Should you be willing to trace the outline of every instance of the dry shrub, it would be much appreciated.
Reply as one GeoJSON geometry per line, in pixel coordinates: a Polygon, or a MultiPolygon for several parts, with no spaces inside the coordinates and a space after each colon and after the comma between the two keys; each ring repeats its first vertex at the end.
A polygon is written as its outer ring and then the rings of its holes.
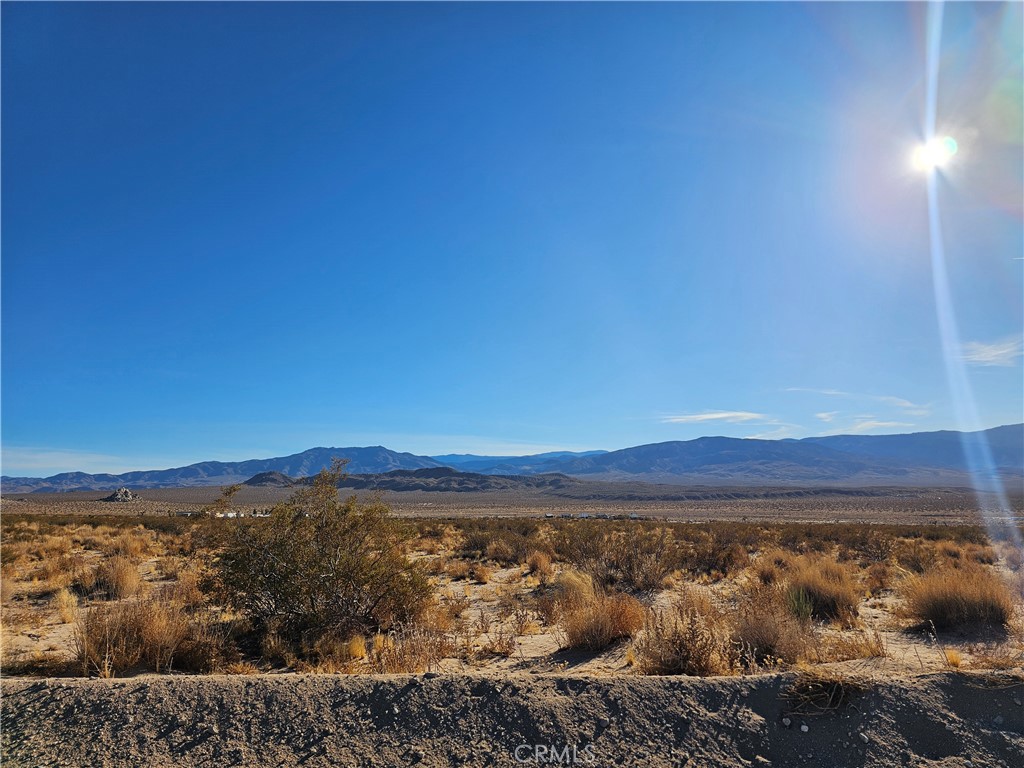
{"type": "Polygon", "coordinates": [[[822,638],[813,648],[812,659],[818,663],[826,663],[868,658],[882,658],[888,655],[886,647],[881,635],[878,631],[851,631],[822,638]]]}
{"type": "Polygon", "coordinates": [[[479,584],[486,584],[490,581],[491,575],[490,569],[482,563],[477,563],[472,565],[470,572],[473,580],[479,584]]]}
{"type": "Polygon", "coordinates": [[[966,558],[976,563],[986,565],[994,565],[999,561],[995,552],[990,546],[983,546],[975,544],[970,544],[966,549],[966,558]]]}
{"type": "Polygon", "coordinates": [[[617,641],[631,636],[644,626],[646,612],[642,604],[631,596],[619,593],[615,594],[598,593],[592,602],[563,613],[560,626],[565,636],[565,647],[594,651],[603,650],[617,641]]]}
{"type": "Polygon", "coordinates": [[[134,596],[139,592],[142,582],[136,563],[128,557],[121,555],[117,555],[103,562],[99,567],[96,573],[96,586],[100,589],[106,591],[109,597],[116,599],[122,599],[134,596]]]}
{"type": "Polygon", "coordinates": [[[786,597],[792,611],[798,618],[807,618],[808,608],[810,617],[848,622],[857,616],[859,597],[856,586],[847,570],[835,560],[822,559],[807,561],[798,565],[790,577],[786,590],[786,597]]]}
{"type": "Polygon", "coordinates": [[[198,570],[191,569],[180,571],[176,582],[169,586],[169,597],[187,607],[191,608],[201,605],[205,598],[200,586],[202,578],[198,570]]]}
{"type": "Polygon", "coordinates": [[[95,674],[101,677],[113,677],[137,667],[157,672],[166,672],[173,668],[192,671],[208,671],[216,667],[223,657],[224,641],[202,617],[188,614],[182,607],[164,598],[143,601],[96,606],[80,615],[76,627],[76,657],[84,676],[95,674]]]}
{"type": "Polygon", "coordinates": [[[772,562],[760,556],[755,562],[753,566],[753,571],[755,576],[761,584],[766,586],[776,584],[781,580],[783,575],[781,570],[772,562]]]}
{"type": "Polygon", "coordinates": [[[528,557],[526,563],[529,572],[537,576],[542,584],[546,583],[551,579],[553,572],[551,556],[544,552],[535,550],[528,557]]]}
{"type": "Polygon", "coordinates": [[[962,664],[962,655],[957,649],[944,649],[943,652],[944,659],[947,665],[948,666],[953,669],[959,669],[962,664]]]}
{"type": "Polygon", "coordinates": [[[250,662],[243,661],[241,662],[234,662],[226,665],[223,672],[228,675],[252,675],[259,674],[260,670],[256,665],[250,662]]]}
{"type": "Polygon", "coordinates": [[[957,570],[946,569],[930,572],[908,580],[903,587],[907,614],[940,629],[962,626],[980,626],[1001,627],[1008,623],[1013,613],[1013,600],[1007,585],[995,574],[985,569],[966,566],[957,570]]]}
{"type": "Polygon", "coordinates": [[[373,648],[368,660],[371,671],[378,673],[414,673],[430,671],[437,667],[441,660],[454,652],[454,643],[448,636],[423,627],[408,625],[396,629],[387,636],[378,635],[374,639],[373,648]]]}
{"type": "Polygon", "coordinates": [[[507,658],[513,655],[517,647],[516,635],[515,632],[505,628],[498,628],[494,632],[488,633],[482,647],[483,653],[507,658]]]}
{"type": "Polygon", "coordinates": [[[813,640],[813,632],[810,624],[795,617],[785,609],[785,602],[779,589],[759,589],[752,592],[737,614],[733,631],[733,639],[740,649],[748,666],[759,666],[774,667],[782,663],[793,664],[806,653],[813,640]]]}
{"type": "Polygon", "coordinates": [[[502,538],[492,540],[486,547],[485,554],[487,558],[503,564],[513,564],[517,561],[515,547],[507,540],[502,538]]]}
{"type": "Polygon", "coordinates": [[[165,556],[157,559],[156,564],[157,570],[164,579],[173,579],[177,578],[182,568],[182,562],[178,557],[172,556],[165,556]]]}
{"type": "Polygon", "coordinates": [[[471,567],[469,563],[463,560],[453,560],[448,563],[446,569],[446,573],[450,580],[454,581],[459,580],[465,580],[470,578],[471,571],[471,567]]]}
{"type": "Polygon", "coordinates": [[[52,602],[54,607],[63,623],[69,623],[75,620],[77,611],[78,600],[74,593],[65,588],[61,588],[54,596],[52,602]]]}
{"type": "Polygon", "coordinates": [[[106,554],[111,556],[128,558],[135,562],[139,562],[145,554],[150,552],[151,540],[145,531],[124,531],[103,548],[106,554]]]}
{"type": "Polygon", "coordinates": [[[919,574],[932,569],[938,563],[938,557],[934,544],[916,539],[909,541],[901,541],[896,549],[896,561],[903,568],[919,574]]]}
{"type": "Polygon", "coordinates": [[[891,582],[892,576],[892,571],[889,565],[883,562],[875,562],[867,570],[865,585],[871,595],[875,595],[888,588],[891,582]]]}
{"type": "Polygon", "coordinates": [[[711,607],[708,601],[685,596],[671,608],[657,612],[648,618],[643,631],[633,646],[638,672],[649,675],[681,675],[704,676],[730,674],[735,670],[738,660],[728,624],[723,615],[711,607]]]}
{"type": "Polygon", "coordinates": [[[1004,557],[1007,568],[1015,572],[1020,570],[1024,564],[1024,553],[1019,549],[1011,544],[1004,546],[1004,557]]]}

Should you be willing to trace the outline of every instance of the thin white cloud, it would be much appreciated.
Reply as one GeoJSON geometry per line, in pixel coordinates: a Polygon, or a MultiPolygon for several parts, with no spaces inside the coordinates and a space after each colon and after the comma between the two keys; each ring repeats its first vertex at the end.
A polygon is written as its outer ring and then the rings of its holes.
{"type": "Polygon", "coordinates": [[[1024,353],[1024,335],[1017,334],[991,343],[977,342],[966,342],[963,346],[963,359],[972,365],[985,366],[1014,367],[1024,353]]]}
{"type": "Polygon", "coordinates": [[[802,387],[790,387],[783,390],[790,392],[803,392],[835,397],[841,397],[855,400],[877,402],[899,409],[907,416],[926,416],[930,414],[930,406],[926,404],[918,404],[901,397],[889,395],[872,395],[855,393],[834,389],[806,388],[802,387]]]}
{"type": "Polygon", "coordinates": [[[829,412],[820,412],[815,414],[816,418],[824,422],[832,422],[836,416],[841,412],[837,411],[831,411],[829,412]]]}
{"type": "Polygon", "coordinates": [[[796,429],[791,425],[784,425],[775,429],[760,433],[746,436],[746,439],[771,440],[775,440],[794,437],[796,433],[796,429]]]}
{"type": "Polygon", "coordinates": [[[874,419],[862,419],[847,427],[834,429],[820,434],[825,435],[848,434],[862,434],[871,432],[875,430],[886,429],[904,428],[915,426],[911,423],[896,421],[890,421],[874,419]]]}
{"type": "Polygon", "coordinates": [[[742,411],[706,411],[701,413],[669,416],[660,418],[662,423],[700,423],[720,421],[730,423],[766,422],[771,420],[764,414],[742,411]]]}

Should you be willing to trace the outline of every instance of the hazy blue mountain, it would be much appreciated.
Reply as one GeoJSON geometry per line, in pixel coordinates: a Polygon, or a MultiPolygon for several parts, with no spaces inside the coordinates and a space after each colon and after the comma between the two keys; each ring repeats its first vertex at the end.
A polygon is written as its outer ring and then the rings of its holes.
{"type": "MultiPolygon", "coordinates": [[[[961,445],[961,433],[947,431],[889,436],[843,436],[777,441],[711,437],[643,445],[593,456],[552,462],[544,470],[578,476],[644,479],[661,482],[718,482],[777,484],[831,484],[968,485],[971,481],[961,445]]],[[[1024,424],[986,430],[998,468],[1009,479],[1019,479],[1024,472],[1024,424]]],[[[980,433],[965,433],[962,439],[978,442],[980,433]]]]}
{"type": "Polygon", "coordinates": [[[278,484],[314,474],[336,457],[349,457],[348,472],[353,475],[380,475],[396,470],[416,470],[455,466],[461,472],[478,476],[464,481],[441,472],[437,477],[422,476],[401,482],[427,482],[432,486],[460,483],[495,489],[503,484],[479,479],[479,476],[523,476],[556,473],[588,479],[619,480],[697,485],[832,486],[902,485],[907,486],[970,485],[970,477],[961,442],[976,443],[984,436],[989,442],[995,465],[1017,492],[1024,477],[1024,425],[1009,425],[979,433],[939,432],[879,436],[843,435],[797,440],[761,440],[714,437],[649,444],[615,451],[567,452],[515,457],[452,455],[429,457],[391,451],[383,447],[315,448],[292,456],[236,462],[203,462],[175,469],[92,475],[78,472],[64,473],[47,478],[2,478],[4,493],[26,493],[35,491],[106,490],[124,486],[131,488],[207,486],[244,482],[262,474],[256,483],[278,484]]]}
{"type": "Polygon", "coordinates": [[[549,468],[564,460],[579,458],[602,454],[608,452],[601,450],[579,452],[559,451],[520,456],[488,456],[469,454],[451,454],[430,457],[441,463],[464,471],[498,475],[525,474],[537,474],[547,472],[549,468]]]}
{"type": "Polygon", "coordinates": [[[2,478],[4,493],[20,493],[38,491],[97,490],[113,489],[122,486],[131,488],[182,487],[223,485],[243,482],[261,473],[274,472],[293,477],[304,477],[315,473],[328,466],[334,457],[350,459],[346,471],[355,474],[381,473],[397,469],[414,469],[443,466],[432,459],[407,453],[398,453],[379,446],[372,447],[313,448],[291,456],[235,462],[202,462],[179,468],[128,472],[119,475],[107,474],[92,475],[76,472],[59,474],[45,478],[2,478]]]}
{"type": "Polygon", "coordinates": [[[968,433],[945,431],[888,435],[842,435],[806,438],[799,442],[820,444],[844,452],[895,460],[905,464],[958,469],[966,469],[963,443],[978,445],[980,436],[986,438],[996,468],[1020,471],[1024,463],[1024,424],[997,427],[983,432],[968,433]]]}

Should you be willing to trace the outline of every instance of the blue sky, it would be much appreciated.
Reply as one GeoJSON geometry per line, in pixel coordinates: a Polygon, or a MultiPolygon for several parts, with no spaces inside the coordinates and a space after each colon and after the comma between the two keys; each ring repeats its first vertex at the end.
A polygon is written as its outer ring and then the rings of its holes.
{"type": "MultiPolygon", "coordinates": [[[[922,4],[502,4],[3,4],[2,18],[2,434],[5,474],[118,470],[288,454],[316,445],[380,445],[416,452],[522,453],[553,449],[609,448],[706,435],[797,437],[834,432],[883,433],[955,428],[933,300],[924,177],[909,162],[924,121],[925,9],[922,4]]],[[[945,244],[963,348],[983,427],[1022,421],[1022,207],[1021,5],[951,5],[945,14],[937,121],[961,146],[939,181],[945,244]]]]}

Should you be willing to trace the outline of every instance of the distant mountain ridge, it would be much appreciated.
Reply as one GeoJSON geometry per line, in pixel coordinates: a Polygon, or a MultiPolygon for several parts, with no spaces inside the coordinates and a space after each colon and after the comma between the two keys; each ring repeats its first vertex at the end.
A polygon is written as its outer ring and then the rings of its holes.
{"type": "MultiPolygon", "coordinates": [[[[525,476],[560,474],[570,479],[621,480],[675,484],[792,486],[837,485],[969,486],[970,471],[962,445],[976,446],[986,439],[996,470],[1018,491],[1024,478],[1024,424],[997,427],[977,434],[948,431],[879,436],[841,435],[793,440],[765,440],[712,437],[648,444],[614,451],[562,452],[512,457],[460,455],[430,457],[392,451],[383,447],[314,448],[291,456],[235,462],[203,462],[179,468],[112,474],[63,473],[46,478],[2,477],[4,494],[80,490],[111,490],[118,487],[145,488],[212,486],[254,481],[271,485],[313,475],[337,456],[350,459],[347,469],[351,475],[374,476],[399,470],[410,471],[453,467],[463,473],[480,477],[525,476]]],[[[441,471],[430,481],[433,486],[457,481],[441,471]]],[[[472,479],[473,484],[499,486],[501,482],[472,479]]],[[[360,480],[367,483],[385,480],[360,480]]]]}

